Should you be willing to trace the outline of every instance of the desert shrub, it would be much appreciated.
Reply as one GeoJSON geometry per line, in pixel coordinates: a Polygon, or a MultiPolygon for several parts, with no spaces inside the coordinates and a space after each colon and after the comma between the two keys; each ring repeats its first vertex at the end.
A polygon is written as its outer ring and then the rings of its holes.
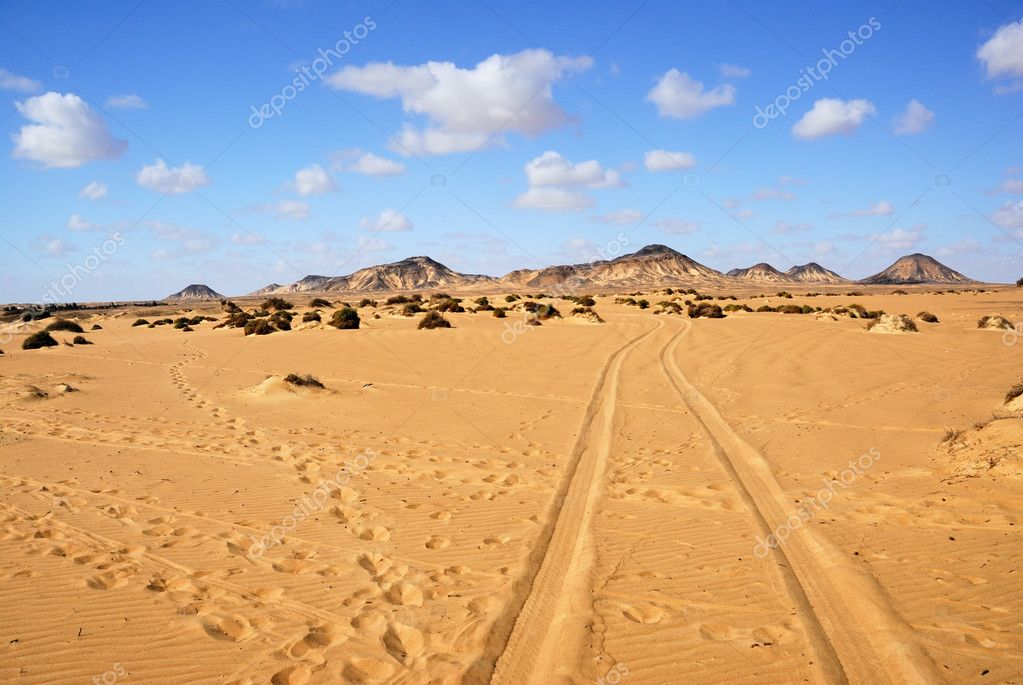
{"type": "Polygon", "coordinates": [[[1005,397],[1005,403],[1008,403],[1017,398],[1023,395],[1023,383],[1018,383],[1010,389],[1007,393],[1005,397]]]}
{"type": "Polygon", "coordinates": [[[504,308],[495,308],[493,311],[493,316],[496,318],[506,318],[506,312],[504,308]]]}
{"type": "Polygon", "coordinates": [[[315,298],[310,301],[309,306],[313,308],[327,308],[332,306],[328,300],[321,298],[315,298]]]}
{"type": "Polygon", "coordinates": [[[689,306],[688,315],[691,318],[724,318],[724,314],[720,306],[707,303],[702,303],[689,306]]]}
{"type": "Polygon", "coordinates": [[[522,303],[522,307],[524,311],[532,313],[537,311],[540,306],[536,301],[528,300],[522,303]]]}
{"type": "Polygon", "coordinates": [[[410,317],[415,315],[413,314],[419,313],[423,311],[422,307],[416,302],[407,302],[402,308],[400,312],[401,316],[410,317]]]}
{"type": "Polygon", "coordinates": [[[593,307],[596,303],[593,297],[588,295],[575,298],[575,302],[579,305],[583,307],[593,307]]]}
{"type": "Polygon", "coordinates": [[[244,336],[255,335],[267,335],[273,333],[276,329],[271,325],[267,319],[261,318],[254,318],[244,323],[244,336]]]}
{"type": "Polygon", "coordinates": [[[73,344],[78,345],[89,345],[94,344],[82,335],[77,335],[72,340],[73,344]]]}
{"type": "Polygon", "coordinates": [[[847,293],[847,296],[852,297],[859,296],[863,296],[864,294],[863,292],[859,291],[851,291],[847,293]]]}
{"type": "Polygon", "coordinates": [[[932,323],[938,323],[939,321],[938,317],[932,313],[925,311],[918,313],[917,318],[925,322],[932,323]]]}
{"type": "Polygon", "coordinates": [[[456,313],[465,312],[464,308],[460,303],[460,299],[456,298],[446,297],[447,298],[440,299],[434,308],[436,311],[445,312],[452,312],[456,313]]]}
{"type": "Polygon", "coordinates": [[[510,295],[506,295],[504,299],[506,303],[511,303],[519,299],[519,296],[518,296],[514,294],[508,294],[510,295]]]}
{"type": "Polygon", "coordinates": [[[358,329],[360,326],[360,319],[356,310],[350,307],[346,307],[334,312],[331,319],[328,324],[340,330],[345,330],[358,329]]]}
{"type": "Polygon", "coordinates": [[[319,322],[322,320],[320,314],[317,312],[307,312],[303,314],[302,320],[304,323],[309,322],[319,322]]]}
{"type": "Polygon", "coordinates": [[[182,329],[189,326],[189,319],[185,318],[182,318],[175,321],[173,325],[173,329],[182,329]]]}
{"type": "Polygon", "coordinates": [[[669,312],[677,314],[682,314],[682,308],[680,304],[676,302],[672,301],[662,301],[657,303],[658,306],[661,307],[664,312],[669,312]]]}
{"type": "Polygon", "coordinates": [[[291,373],[284,378],[284,381],[289,384],[301,387],[312,387],[321,389],[325,388],[324,384],[316,378],[310,374],[302,375],[291,373]]]}
{"type": "MultiPolygon", "coordinates": [[[[253,316],[243,311],[239,310],[230,314],[226,320],[215,327],[216,329],[223,328],[243,328],[249,321],[253,320],[253,316]]],[[[161,324],[158,320],[157,324],[161,324]]]]}
{"type": "Polygon", "coordinates": [[[766,304],[762,305],[756,309],[756,312],[775,312],[778,310],[774,307],[766,304]]]}
{"type": "Polygon", "coordinates": [[[423,319],[418,323],[418,329],[450,328],[451,326],[450,322],[445,319],[442,314],[437,311],[429,311],[423,319]]]}
{"type": "Polygon", "coordinates": [[[289,331],[292,329],[291,322],[291,317],[287,317],[277,316],[283,312],[278,312],[269,318],[269,322],[276,328],[281,331],[289,331]]]}
{"type": "Polygon", "coordinates": [[[723,309],[724,312],[742,311],[747,312],[753,312],[752,308],[745,304],[727,304],[723,309]]]}
{"type": "Polygon", "coordinates": [[[385,301],[385,304],[389,305],[404,304],[414,302],[421,302],[422,300],[420,295],[417,294],[411,297],[402,295],[392,296],[385,301]]]}
{"type": "Polygon", "coordinates": [[[236,305],[233,301],[221,299],[220,301],[221,309],[225,312],[231,314],[241,311],[241,308],[236,305]]]}
{"type": "Polygon", "coordinates": [[[191,326],[187,324],[179,329],[183,332],[193,332],[194,330],[191,326]]]}
{"type": "Polygon", "coordinates": [[[136,327],[145,325],[149,325],[150,323],[149,321],[143,318],[140,318],[133,322],[132,327],[136,327]]]}
{"type": "Polygon", "coordinates": [[[98,324],[94,324],[91,326],[91,330],[94,331],[98,330],[102,330],[104,328],[100,325],[98,324]]]}
{"type": "Polygon", "coordinates": [[[890,294],[895,295],[908,295],[908,292],[904,290],[900,289],[894,291],[890,294]]]}
{"type": "Polygon", "coordinates": [[[943,443],[953,443],[959,439],[964,434],[964,430],[958,429],[946,428],[945,433],[941,441],[943,443]]]}
{"type": "Polygon", "coordinates": [[[987,328],[992,327],[1009,329],[1013,328],[1012,323],[1000,315],[990,316],[987,315],[978,320],[978,328],[987,328]]]}
{"type": "Polygon", "coordinates": [[[271,297],[264,301],[259,307],[263,310],[286,310],[290,309],[295,305],[279,297],[271,297]]]}
{"type": "Polygon", "coordinates": [[[645,299],[641,299],[636,302],[636,306],[640,309],[647,309],[649,306],[649,302],[645,299]]]}
{"type": "Polygon", "coordinates": [[[358,304],[358,308],[368,307],[377,307],[377,302],[368,298],[362,298],[358,304]]]}
{"type": "Polygon", "coordinates": [[[693,297],[693,301],[701,301],[710,300],[714,299],[712,295],[696,293],[693,297]]]}
{"type": "Polygon", "coordinates": [[[57,346],[58,342],[50,335],[48,331],[42,330],[29,336],[22,342],[22,349],[29,350],[47,347],[57,346]]]}
{"type": "Polygon", "coordinates": [[[58,331],[65,331],[77,333],[81,333],[84,332],[80,324],[74,321],[63,319],[57,319],[45,327],[44,330],[49,332],[58,331]]]}
{"type": "Polygon", "coordinates": [[[490,303],[489,298],[485,297],[476,298],[475,302],[477,305],[477,311],[493,311],[494,307],[490,303]]]}
{"type": "Polygon", "coordinates": [[[1023,277],[1022,277],[1016,281],[1016,286],[1019,287],[1023,287],[1023,277]]]}
{"type": "Polygon", "coordinates": [[[788,292],[786,291],[781,291],[777,293],[777,296],[780,297],[787,299],[792,299],[793,296],[788,292]]]}
{"type": "Polygon", "coordinates": [[[543,304],[536,310],[537,317],[542,320],[547,320],[553,318],[562,318],[560,313],[553,305],[543,304]]]}

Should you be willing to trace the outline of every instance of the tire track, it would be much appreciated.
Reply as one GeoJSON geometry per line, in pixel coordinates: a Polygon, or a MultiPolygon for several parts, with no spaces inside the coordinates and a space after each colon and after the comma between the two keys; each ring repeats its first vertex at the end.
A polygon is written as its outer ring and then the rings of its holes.
{"type": "Polygon", "coordinates": [[[556,496],[555,508],[530,557],[525,575],[518,583],[508,610],[495,623],[491,638],[482,658],[467,674],[467,682],[516,683],[538,683],[546,685],[579,673],[587,639],[592,608],[591,585],[592,552],[590,548],[588,529],[600,492],[604,467],[612,441],[611,435],[619,375],[626,356],[638,343],[665,325],[658,319],[656,325],[615,350],[604,365],[592,392],[570,459],[566,477],[556,496]]]}
{"type": "MultiPolygon", "coordinates": [[[[830,682],[897,683],[934,683],[942,680],[934,664],[918,643],[910,627],[892,607],[890,599],[874,578],[854,567],[841,552],[807,526],[800,526],[784,545],[772,550],[790,594],[798,609],[824,675],[830,682]]],[[[680,330],[660,351],[660,365],[671,386],[708,434],[716,454],[756,519],[762,535],[767,536],[792,514],[791,499],[778,483],[764,457],[732,429],[714,406],[688,381],[675,359],[678,346],[693,324],[685,323],[680,330]]]]}

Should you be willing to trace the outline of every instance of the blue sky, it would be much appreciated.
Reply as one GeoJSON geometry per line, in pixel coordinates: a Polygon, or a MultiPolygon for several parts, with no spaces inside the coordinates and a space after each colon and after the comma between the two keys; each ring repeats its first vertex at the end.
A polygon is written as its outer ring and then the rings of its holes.
{"type": "Polygon", "coordinates": [[[4,151],[0,158],[0,301],[156,299],[195,281],[232,295],[313,273],[331,275],[425,253],[460,271],[502,274],[514,268],[616,256],[653,242],[665,243],[721,271],[765,260],[780,268],[813,260],[855,279],[878,271],[900,255],[920,250],[975,278],[1010,282],[1023,274],[1023,3],[816,3],[720,2],[531,3],[437,2],[336,3],[320,1],[6,3],[0,9],[0,89],[4,151]]]}

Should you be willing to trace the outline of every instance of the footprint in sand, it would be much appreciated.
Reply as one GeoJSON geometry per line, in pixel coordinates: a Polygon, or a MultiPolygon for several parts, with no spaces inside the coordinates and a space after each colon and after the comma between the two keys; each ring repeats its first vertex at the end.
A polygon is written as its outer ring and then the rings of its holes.
{"type": "Polygon", "coordinates": [[[130,574],[128,571],[122,570],[117,571],[112,570],[106,571],[89,578],[86,582],[89,587],[99,590],[108,590],[120,587],[127,583],[127,579],[130,574]]]}
{"type": "Polygon", "coordinates": [[[640,623],[650,624],[659,622],[664,616],[663,610],[651,604],[645,603],[641,603],[636,605],[622,605],[622,614],[628,619],[635,622],[640,623]]]}
{"type": "Polygon", "coordinates": [[[312,626],[304,637],[293,644],[288,651],[289,655],[295,658],[301,658],[316,650],[322,649],[336,643],[344,641],[346,637],[337,626],[329,625],[312,626]]]}
{"type": "Polygon", "coordinates": [[[389,540],[391,536],[391,531],[382,526],[372,526],[362,530],[359,534],[360,539],[374,541],[381,541],[381,542],[389,540]]]}
{"type": "Polygon", "coordinates": [[[717,623],[708,623],[702,625],[699,632],[702,637],[707,640],[718,641],[727,641],[734,640],[737,636],[735,628],[729,624],[717,623]]]}
{"type": "Polygon", "coordinates": [[[299,663],[287,667],[278,672],[272,677],[271,682],[274,685],[303,685],[311,678],[311,670],[309,666],[305,664],[299,663]]]}
{"type": "Polygon", "coordinates": [[[391,585],[386,592],[385,596],[389,602],[399,605],[419,607],[423,605],[423,594],[421,590],[413,584],[404,581],[400,581],[391,585]]]}
{"type": "Polygon", "coordinates": [[[208,635],[219,640],[238,642],[247,640],[255,635],[255,631],[248,619],[239,615],[230,615],[226,616],[213,616],[206,619],[203,626],[208,635]]]}
{"type": "Polygon", "coordinates": [[[442,536],[431,536],[424,545],[429,549],[443,549],[449,546],[451,542],[449,537],[442,536]]]}
{"type": "Polygon", "coordinates": [[[342,671],[342,676],[351,682],[359,684],[366,683],[374,683],[383,681],[390,677],[394,671],[394,667],[385,661],[369,658],[353,657],[342,671]]]}
{"type": "Polygon", "coordinates": [[[424,647],[424,637],[419,629],[395,621],[389,625],[383,637],[384,645],[388,652],[394,659],[407,666],[411,665],[422,652],[424,647]]]}

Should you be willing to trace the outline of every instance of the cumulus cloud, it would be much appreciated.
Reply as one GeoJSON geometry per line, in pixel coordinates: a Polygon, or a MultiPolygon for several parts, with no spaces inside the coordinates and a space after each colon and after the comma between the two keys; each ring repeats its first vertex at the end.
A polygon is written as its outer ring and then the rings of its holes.
{"type": "Polygon", "coordinates": [[[0,68],[0,90],[11,91],[26,93],[32,93],[41,87],[41,83],[32,79],[15,74],[4,68],[0,68]]]}
{"type": "Polygon", "coordinates": [[[307,202],[293,200],[282,200],[274,204],[270,205],[269,209],[275,216],[278,220],[303,220],[309,218],[310,206],[307,202]]]}
{"type": "Polygon", "coordinates": [[[644,220],[645,214],[637,209],[629,208],[626,208],[609,212],[604,214],[591,217],[591,221],[597,223],[616,225],[628,225],[637,224],[644,220]]]}
{"type": "Polygon", "coordinates": [[[571,118],[554,100],[552,86],[562,75],[588,69],[592,64],[592,58],[555,56],[547,50],[531,49],[508,55],[494,54],[471,68],[461,68],[450,62],[429,62],[412,66],[402,66],[391,63],[372,63],[361,67],[347,66],[326,78],[327,85],[335,89],[366,94],[382,99],[399,98],[405,112],[426,117],[427,123],[422,130],[407,124],[390,146],[401,154],[442,154],[474,150],[486,145],[502,143],[506,132],[515,132],[535,136],[567,123],[571,118]]]}
{"type": "Polygon", "coordinates": [[[897,134],[904,135],[910,135],[922,133],[928,129],[933,123],[935,116],[934,112],[930,110],[916,99],[912,99],[908,105],[905,111],[898,116],[894,123],[894,130],[897,134]]]}
{"type": "Polygon", "coordinates": [[[829,214],[829,218],[861,217],[880,216],[886,216],[894,214],[895,210],[894,206],[888,201],[884,200],[874,203],[864,208],[857,209],[847,212],[842,212],[829,214]]]}
{"type": "Polygon", "coordinates": [[[656,85],[649,92],[646,99],[656,105],[661,116],[682,119],[689,119],[697,117],[716,107],[734,104],[737,91],[733,85],[721,84],[705,92],[703,83],[693,79],[686,73],[673,68],[660,77],[656,85]]]}
{"type": "Polygon", "coordinates": [[[153,165],[144,165],[136,176],[137,185],[165,194],[183,194],[211,184],[211,181],[201,166],[196,165],[186,162],[178,167],[169,167],[164,160],[158,158],[153,165]]]}
{"type": "Polygon", "coordinates": [[[664,218],[653,222],[653,225],[665,233],[675,235],[682,235],[691,234],[697,232],[701,226],[701,222],[695,221],[691,221],[679,218],[664,218]]]}
{"type": "Polygon", "coordinates": [[[348,171],[370,176],[391,176],[403,174],[406,169],[405,165],[399,162],[368,152],[358,157],[356,161],[344,169],[348,171]]]}
{"type": "Polygon", "coordinates": [[[574,164],[555,151],[547,151],[525,165],[527,180],[531,187],[558,186],[574,186],[590,188],[600,188],[619,187],[623,184],[617,171],[605,169],[596,159],[574,164]]]}
{"type": "Polygon", "coordinates": [[[1023,201],[1007,202],[1000,208],[993,212],[990,218],[997,225],[1006,228],[1023,228],[1023,201]]]}
{"type": "Polygon", "coordinates": [[[526,208],[557,212],[575,212],[595,206],[596,202],[593,198],[581,191],[555,187],[538,187],[530,188],[514,200],[513,206],[517,208],[526,208]]]}
{"type": "Polygon", "coordinates": [[[792,192],[779,187],[767,187],[758,189],[751,195],[750,199],[754,201],[760,201],[776,199],[788,201],[793,201],[798,199],[798,195],[792,192]]]}
{"type": "Polygon", "coordinates": [[[695,156],[687,152],[675,152],[656,149],[646,152],[644,159],[644,164],[647,170],[657,172],[683,170],[695,167],[697,163],[695,156]]]}
{"type": "Polygon", "coordinates": [[[95,160],[119,158],[129,146],[125,140],[115,139],[110,133],[102,119],[77,95],[49,92],[14,104],[18,111],[27,119],[33,123],[22,126],[13,137],[15,147],[11,157],[39,162],[46,168],[75,168],[95,160]]]}
{"type": "Polygon", "coordinates": [[[108,191],[108,186],[104,183],[94,180],[92,180],[78,192],[78,197],[93,200],[99,199],[105,196],[108,191]]]}
{"type": "Polygon", "coordinates": [[[908,229],[902,228],[897,228],[891,231],[881,234],[873,236],[873,239],[877,245],[890,250],[906,251],[914,249],[921,241],[924,233],[928,228],[926,224],[919,223],[908,229]]]}
{"type": "Polygon", "coordinates": [[[151,254],[152,259],[163,260],[202,255],[213,251],[217,245],[216,237],[201,231],[161,221],[151,220],[144,224],[155,240],[171,243],[170,247],[156,249],[151,254]]]}
{"type": "Polygon", "coordinates": [[[388,232],[407,231],[413,229],[413,223],[404,214],[389,208],[383,210],[376,218],[364,218],[360,220],[359,227],[364,230],[376,232],[388,232]]]}
{"type": "Polygon", "coordinates": [[[67,229],[74,231],[87,231],[101,228],[100,225],[87,221],[79,214],[75,213],[70,216],[66,225],[67,229]]]}
{"type": "Polygon", "coordinates": [[[33,244],[37,251],[46,256],[61,257],[65,256],[78,249],[75,245],[64,239],[53,236],[49,234],[43,234],[38,236],[34,239],[33,244]]]}
{"type": "Polygon", "coordinates": [[[357,236],[356,240],[357,250],[360,252],[383,252],[393,250],[394,246],[380,239],[367,236],[357,236]]]}
{"type": "Polygon", "coordinates": [[[876,114],[876,108],[870,101],[863,99],[854,99],[846,101],[840,99],[824,98],[815,102],[813,108],[805,114],[792,128],[792,133],[797,137],[803,139],[815,139],[837,134],[850,135],[858,129],[866,117],[876,114]]]}
{"type": "Polygon", "coordinates": [[[1016,22],[1007,24],[999,28],[994,35],[977,50],[976,57],[985,65],[987,77],[992,79],[999,78],[1014,78],[1023,77],[1023,19],[1016,22]]]}
{"type": "Polygon", "coordinates": [[[294,180],[290,185],[300,196],[306,196],[321,195],[339,190],[337,186],[320,164],[314,164],[299,170],[295,173],[294,180]]]}
{"type": "Polygon", "coordinates": [[[257,234],[236,232],[230,236],[230,242],[235,245],[245,246],[258,245],[266,242],[265,238],[257,234]]]}
{"type": "Polygon", "coordinates": [[[124,94],[111,97],[107,99],[106,104],[107,108],[124,109],[146,109],[149,105],[142,97],[136,94],[124,94]]]}
{"type": "Polygon", "coordinates": [[[1023,179],[1007,179],[994,191],[995,193],[1016,194],[1023,194],[1023,179]]]}

